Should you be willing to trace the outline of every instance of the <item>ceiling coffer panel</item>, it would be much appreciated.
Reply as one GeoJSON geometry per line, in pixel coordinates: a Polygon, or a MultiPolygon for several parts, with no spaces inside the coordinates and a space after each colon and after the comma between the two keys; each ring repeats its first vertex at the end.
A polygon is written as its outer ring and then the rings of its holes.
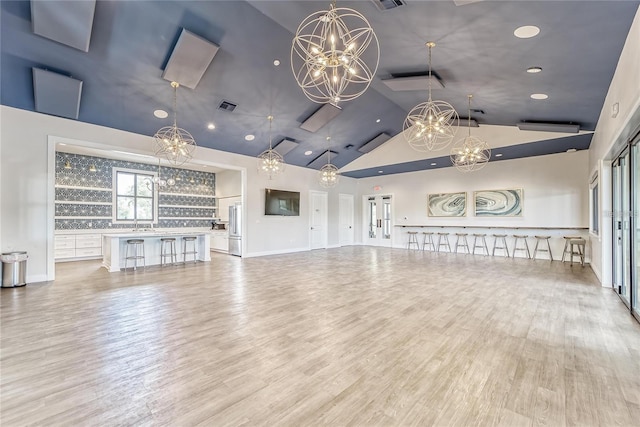
{"type": "Polygon", "coordinates": [[[556,132],[567,133],[578,133],[580,129],[580,125],[571,123],[553,123],[531,122],[525,122],[521,123],[518,123],[519,130],[532,131],[556,132]]]}
{"type": "Polygon", "coordinates": [[[191,89],[195,89],[212,61],[218,50],[219,46],[195,34],[183,29],[164,70],[162,77],[167,80],[172,82],[174,81],[191,89]]]}
{"type": "Polygon", "coordinates": [[[299,143],[289,139],[285,138],[273,148],[278,153],[283,157],[299,145],[299,143]]]}
{"type": "MultiPolygon", "coordinates": [[[[314,169],[319,169],[326,165],[329,159],[328,158],[328,150],[325,150],[323,153],[318,156],[307,165],[307,167],[314,169]]],[[[333,163],[338,154],[338,153],[332,150],[331,151],[331,162],[333,163]]]]}
{"type": "Polygon", "coordinates": [[[300,125],[300,128],[308,131],[314,133],[324,126],[340,114],[342,110],[341,108],[332,104],[325,104],[322,106],[300,125]]]}
{"type": "Polygon", "coordinates": [[[37,68],[33,68],[33,83],[34,89],[35,111],[62,117],[74,119],[78,119],[79,114],[80,100],[83,82],[64,75],[37,68]]]}
{"type": "Polygon", "coordinates": [[[55,0],[43,1],[37,1],[31,0],[31,19],[33,32],[38,35],[88,53],[96,5],[96,0],[72,1],[59,1],[55,0]]]}
{"type": "Polygon", "coordinates": [[[390,139],[390,135],[386,133],[382,133],[377,136],[371,140],[362,145],[358,150],[359,152],[364,153],[368,153],[381,145],[390,139]]]}

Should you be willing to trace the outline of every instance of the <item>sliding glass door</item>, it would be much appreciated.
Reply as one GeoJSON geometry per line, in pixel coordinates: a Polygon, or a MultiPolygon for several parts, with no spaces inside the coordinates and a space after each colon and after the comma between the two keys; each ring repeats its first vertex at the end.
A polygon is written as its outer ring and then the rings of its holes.
{"type": "Polygon", "coordinates": [[[631,284],[630,280],[631,276],[630,243],[630,222],[631,216],[629,215],[630,205],[630,174],[629,163],[630,159],[629,150],[627,150],[613,163],[613,186],[614,228],[613,232],[614,242],[614,260],[613,271],[614,285],[625,304],[630,306],[631,302],[631,284]]]}
{"type": "Polygon", "coordinates": [[[631,216],[632,239],[631,248],[631,276],[632,280],[631,287],[631,302],[632,312],[640,322],[640,310],[639,306],[640,300],[639,282],[640,266],[640,136],[637,136],[631,147],[631,207],[632,205],[631,216]]]}

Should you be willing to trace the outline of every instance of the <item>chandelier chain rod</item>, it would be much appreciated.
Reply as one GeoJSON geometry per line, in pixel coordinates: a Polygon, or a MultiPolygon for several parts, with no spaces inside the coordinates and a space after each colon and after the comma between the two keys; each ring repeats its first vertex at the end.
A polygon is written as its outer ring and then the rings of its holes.
{"type": "Polygon", "coordinates": [[[178,128],[177,127],[177,84],[172,84],[174,91],[173,103],[174,115],[174,127],[178,128]]]}
{"type": "Polygon", "coordinates": [[[429,68],[428,87],[428,96],[429,96],[428,100],[431,101],[432,99],[431,91],[432,89],[432,84],[431,80],[432,76],[432,57],[431,55],[432,51],[432,47],[430,43],[428,46],[428,63],[429,68]]]}
{"type": "Polygon", "coordinates": [[[468,135],[471,136],[471,103],[472,95],[468,95],[468,135]]]}

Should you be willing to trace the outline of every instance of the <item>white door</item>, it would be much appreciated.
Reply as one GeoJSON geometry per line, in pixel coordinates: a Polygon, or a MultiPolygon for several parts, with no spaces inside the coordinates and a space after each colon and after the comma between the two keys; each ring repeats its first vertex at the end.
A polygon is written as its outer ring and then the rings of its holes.
{"type": "Polygon", "coordinates": [[[339,194],[339,242],[340,246],[354,245],[354,196],[346,194],[339,194]]]}
{"type": "Polygon", "coordinates": [[[327,224],[328,216],[328,194],[325,192],[310,191],[310,249],[315,249],[326,248],[328,240],[327,234],[328,230],[327,224]]]}
{"type": "Polygon", "coordinates": [[[365,226],[364,235],[364,241],[366,245],[392,247],[392,228],[393,224],[392,211],[392,195],[373,195],[371,196],[365,196],[363,202],[364,202],[363,211],[365,216],[364,221],[365,226]]]}

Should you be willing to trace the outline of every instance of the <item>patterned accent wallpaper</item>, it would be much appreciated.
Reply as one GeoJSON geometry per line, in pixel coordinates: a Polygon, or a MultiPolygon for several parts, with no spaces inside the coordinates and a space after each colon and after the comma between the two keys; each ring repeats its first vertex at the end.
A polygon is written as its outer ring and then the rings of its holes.
{"type": "MultiPolygon", "coordinates": [[[[96,229],[132,229],[132,224],[112,224],[112,168],[116,167],[141,171],[158,172],[158,166],[141,163],[59,152],[56,152],[55,230],[96,229]],[[64,168],[68,161],[70,169],[64,168]]],[[[166,180],[173,178],[176,185],[164,187],[158,196],[158,220],[154,227],[161,228],[210,227],[212,218],[216,216],[215,181],[215,174],[211,173],[161,166],[160,171],[160,178],[166,180]]]]}

